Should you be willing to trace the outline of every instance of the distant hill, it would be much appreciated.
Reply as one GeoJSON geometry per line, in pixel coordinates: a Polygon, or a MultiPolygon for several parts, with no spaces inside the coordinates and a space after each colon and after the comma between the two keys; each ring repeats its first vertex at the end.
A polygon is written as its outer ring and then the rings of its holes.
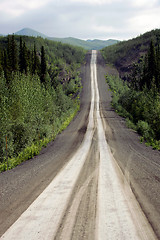
{"type": "Polygon", "coordinates": [[[60,42],[69,44],[82,47],[88,50],[93,50],[91,49],[99,50],[107,46],[109,46],[119,42],[118,40],[114,40],[110,39],[105,41],[103,40],[97,40],[99,39],[91,40],[83,40],[75,38],[70,37],[66,38],[48,38],[55,41],[60,41],[60,42]]]}
{"type": "Polygon", "coordinates": [[[27,36],[40,37],[45,38],[49,38],[47,36],[39,32],[29,28],[25,28],[21,30],[14,33],[16,35],[18,35],[25,36],[23,35],[27,36]]]}
{"type": "Polygon", "coordinates": [[[87,50],[91,50],[93,49],[98,50],[104,48],[104,47],[112,45],[120,41],[116,40],[111,40],[113,39],[105,40],[97,40],[99,39],[91,40],[83,40],[71,37],[65,38],[63,38],[49,37],[41,33],[29,28],[25,28],[17,32],[15,32],[15,35],[22,35],[37,37],[47,38],[47,39],[64,43],[85,48],[87,50]]]}
{"type": "Polygon", "coordinates": [[[134,38],[127,41],[123,41],[115,45],[106,47],[105,48],[101,50],[106,63],[111,64],[115,66],[119,72],[121,77],[122,78],[126,79],[128,75],[131,71],[133,67],[133,64],[138,62],[140,58],[144,56],[147,52],[149,48],[152,39],[156,47],[160,42],[160,29],[156,29],[134,38]]]}
{"type": "Polygon", "coordinates": [[[90,43],[94,46],[99,46],[100,48],[98,49],[102,48],[115,44],[121,41],[112,39],[105,40],[93,39],[95,40],[88,40],[86,41],[90,43]]]}

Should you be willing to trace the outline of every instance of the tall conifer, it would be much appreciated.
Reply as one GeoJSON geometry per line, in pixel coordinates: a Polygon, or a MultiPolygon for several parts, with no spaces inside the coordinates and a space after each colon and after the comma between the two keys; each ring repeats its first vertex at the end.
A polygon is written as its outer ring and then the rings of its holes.
{"type": "Polygon", "coordinates": [[[33,66],[32,67],[32,72],[33,74],[38,73],[39,73],[40,63],[39,59],[37,55],[37,52],[36,45],[34,42],[33,58],[32,56],[33,61],[32,59],[33,64],[32,62],[33,66]]]}
{"type": "Polygon", "coordinates": [[[8,54],[9,64],[12,72],[13,71],[17,71],[18,69],[18,54],[17,45],[15,41],[14,34],[12,36],[8,36],[8,54]]]}
{"type": "Polygon", "coordinates": [[[45,77],[47,69],[46,58],[45,57],[45,53],[44,46],[42,46],[41,49],[41,82],[44,83],[45,81],[45,77]]]}
{"type": "Polygon", "coordinates": [[[156,57],[155,48],[153,42],[154,41],[151,41],[150,46],[150,48],[148,54],[148,77],[147,84],[148,88],[150,88],[152,84],[153,79],[157,78],[156,77],[156,57]]]}

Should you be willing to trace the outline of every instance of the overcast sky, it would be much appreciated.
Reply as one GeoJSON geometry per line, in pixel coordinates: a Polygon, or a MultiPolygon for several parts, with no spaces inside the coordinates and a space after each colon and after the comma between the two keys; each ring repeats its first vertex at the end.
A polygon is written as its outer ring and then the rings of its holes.
{"type": "Polygon", "coordinates": [[[130,39],[153,29],[160,28],[160,0],[0,0],[0,33],[3,34],[13,33],[27,27],[43,33],[51,37],[74,37],[84,39],[108,39],[110,38],[122,40],[130,39]]]}

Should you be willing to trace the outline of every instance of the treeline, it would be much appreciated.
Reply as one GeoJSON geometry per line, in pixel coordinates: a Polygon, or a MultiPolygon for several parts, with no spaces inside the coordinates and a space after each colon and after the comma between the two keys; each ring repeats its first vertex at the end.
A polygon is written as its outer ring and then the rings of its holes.
{"type": "Polygon", "coordinates": [[[79,95],[81,87],[81,80],[79,74],[79,69],[86,52],[82,49],[47,40],[40,38],[21,37],[12,35],[4,38],[0,38],[0,172],[9,169],[30,158],[37,154],[41,149],[45,145],[67,126],[79,108],[79,95]]]}
{"type": "Polygon", "coordinates": [[[30,50],[26,45],[25,40],[24,42],[21,36],[19,39],[20,42],[19,47],[17,44],[15,40],[15,36],[13,35],[8,35],[7,40],[7,46],[6,48],[5,46],[3,50],[1,50],[0,61],[0,71],[3,72],[6,79],[7,84],[9,85],[12,80],[12,74],[16,72],[18,72],[28,74],[38,74],[40,77],[42,82],[46,81],[45,80],[45,75],[47,72],[47,65],[46,61],[45,56],[44,46],[41,47],[41,52],[39,53],[37,52],[35,42],[34,45],[33,50],[30,50]]]}
{"type": "Polygon", "coordinates": [[[24,36],[22,37],[11,35],[7,37],[0,37],[0,72],[3,71],[8,82],[10,80],[12,72],[18,71],[22,73],[29,74],[38,74],[42,80],[43,83],[46,74],[49,74],[52,82],[52,75],[57,76],[60,71],[64,78],[74,69],[75,65],[80,64],[83,60],[85,52],[82,48],[74,47],[70,45],[63,44],[38,37],[38,38],[24,36]]]}

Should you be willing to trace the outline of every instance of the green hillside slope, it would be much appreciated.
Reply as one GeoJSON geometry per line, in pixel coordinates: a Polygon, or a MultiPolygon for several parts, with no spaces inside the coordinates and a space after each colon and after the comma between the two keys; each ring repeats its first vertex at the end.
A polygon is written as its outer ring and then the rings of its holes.
{"type": "Polygon", "coordinates": [[[126,41],[121,42],[115,45],[107,47],[101,50],[106,63],[113,64],[118,70],[122,78],[128,75],[131,71],[134,63],[135,63],[143,56],[147,53],[151,41],[152,39],[155,45],[159,44],[160,38],[160,30],[156,29],[139,36],[133,39],[126,41]]]}
{"type": "Polygon", "coordinates": [[[116,42],[120,42],[118,40],[114,40],[110,39],[105,41],[96,39],[94,40],[83,40],[75,38],[74,38],[68,37],[70,38],[49,38],[55,41],[58,41],[63,43],[67,43],[75,46],[79,46],[85,48],[87,50],[99,50],[107,46],[108,46],[118,43],[116,42]]]}

